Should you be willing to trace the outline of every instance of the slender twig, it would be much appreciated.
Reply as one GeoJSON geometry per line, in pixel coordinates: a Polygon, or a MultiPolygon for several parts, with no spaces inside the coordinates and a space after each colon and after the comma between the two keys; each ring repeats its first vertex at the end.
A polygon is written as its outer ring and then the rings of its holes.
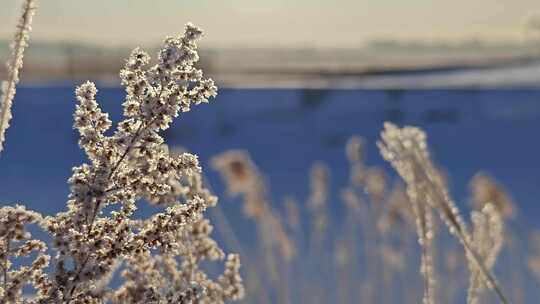
{"type": "MultiPolygon", "coordinates": [[[[142,132],[146,131],[148,127],[152,125],[156,120],[156,118],[152,118],[149,122],[145,124],[141,121],[135,133],[131,139],[128,145],[121,156],[115,164],[109,174],[107,178],[110,180],[114,175],[133,147],[138,138],[142,132]]],[[[100,208],[102,200],[98,200],[96,203],[92,212],[92,216],[87,229],[87,235],[92,231],[94,223],[100,208]]],[[[87,255],[84,261],[79,268],[75,278],[79,278],[78,277],[88,262],[90,255],[87,255]]],[[[75,291],[77,286],[77,282],[73,282],[74,284],[70,290],[68,298],[65,303],[70,304],[72,296],[75,291]]],[[[160,98],[163,91],[162,85],[158,98],[160,98]]],[[[106,190],[104,194],[108,193],[112,189],[106,190]]]]}
{"type": "MultiPolygon", "coordinates": [[[[468,238],[466,237],[462,228],[457,222],[456,220],[450,217],[451,223],[455,226],[456,234],[459,240],[463,245],[466,252],[470,254],[474,261],[480,269],[485,278],[490,284],[495,291],[500,300],[504,304],[508,304],[510,303],[505,296],[501,288],[496,280],[488,269],[485,265],[480,257],[476,251],[472,247],[469,242],[468,238]]],[[[438,187],[433,186],[435,190],[438,187]]]]}
{"type": "MultiPolygon", "coordinates": [[[[141,123],[138,128],[124,152],[120,158],[115,164],[108,176],[108,179],[112,178],[114,174],[130,151],[134,143],[137,139],[141,132],[142,131],[147,129],[145,128],[151,124],[147,124],[144,128],[142,128],[143,124],[141,123]]],[[[93,225],[97,216],[102,200],[98,200],[95,205],[93,210],[91,219],[88,225],[87,234],[89,234],[93,228],[93,225]]],[[[89,260],[90,255],[87,255],[85,259],[78,269],[77,273],[74,277],[76,280],[82,272],[89,260]]],[[[77,286],[76,281],[74,281],[69,293],[69,296],[65,303],[69,304],[77,286]]]]}
{"type": "Polygon", "coordinates": [[[6,245],[5,254],[5,258],[1,266],[2,267],[3,275],[3,284],[4,292],[8,291],[7,290],[8,280],[8,256],[10,249],[10,241],[9,238],[6,245]]]}
{"type": "Polygon", "coordinates": [[[503,304],[508,304],[510,303],[503,293],[501,288],[491,273],[487,268],[480,257],[477,252],[473,250],[469,243],[465,239],[463,235],[459,232],[458,234],[462,240],[464,246],[482,272],[492,288],[494,289],[497,295],[503,304]]]}
{"type": "MultiPolygon", "coordinates": [[[[256,265],[249,259],[249,255],[245,254],[245,250],[236,236],[232,226],[223,212],[223,211],[219,203],[217,205],[209,210],[212,217],[219,229],[217,230],[222,236],[227,245],[232,249],[239,253],[243,260],[247,260],[246,266],[249,274],[252,279],[251,283],[255,286],[253,287],[260,292],[257,301],[260,303],[270,303],[270,297],[264,288],[259,274],[253,265],[256,265]]],[[[210,192],[215,193],[208,179],[203,174],[203,183],[210,192]]]]}
{"type": "Polygon", "coordinates": [[[424,166],[420,166],[422,172],[425,176],[425,180],[430,184],[430,188],[434,190],[435,194],[439,196],[438,198],[441,203],[440,205],[444,210],[442,211],[449,215],[448,219],[454,227],[456,231],[456,234],[459,240],[463,245],[465,249],[470,255],[480,269],[485,278],[490,284],[495,291],[502,304],[508,304],[510,303],[505,296],[501,288],[476,251],[472,247],[469,243],[468,239],[465,235],[463,228],[459,223],[452,215],[451,211],[448,206],[444,203],[444,194],[440,190],[438,186],[432,181],[431,176],[424,166]]]}
{"type": "Polygon", "coordinates": [[[5,134],[12,116],[11,111],[12,104],[16,91],[16,87],[19,81],[19,72],[23,65],[23,61],[24,51],[28,44],[29,37],[29,33],[31,29],[32,18],[36,8],[35,0],[26,0],[23,5],[22,9],[22,13],[19,19],[16,32],[11,47],[12,51],[11,56],[7,64],[8,77],[6,82],[2,86],[2,91],[0,95],[0,152],[2,152],[5,139],[5,134]]]}

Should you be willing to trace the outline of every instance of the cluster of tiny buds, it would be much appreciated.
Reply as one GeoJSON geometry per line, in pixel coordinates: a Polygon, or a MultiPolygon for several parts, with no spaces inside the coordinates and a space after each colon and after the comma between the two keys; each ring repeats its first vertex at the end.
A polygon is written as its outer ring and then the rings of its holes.
{"type": "Polygon", "coordinates": [[[135,49],[132,53],[120,75],[123,84],[126,88],[127,96],[124,105],[124,115],[134,119],[128,122],[135,123],[137,119],[151,119],[150,129],[167,129],[173,117],[177,117],[180,111],[185,112],[190,110],[192,104],[198,104],[202,102],[208,102],[208,98],[217,96],[217,88],[211,79],[204,78],[201,70],[194,67],[199,58],[197,52],[197,47],[195,43],[202,35],[202,31],[191,24],[187,24],[183,37],[174,38],[168,37],[159,53],[158,64],[145,70],[149,62],[149,55],[139,49],[135,49]]]}
{"type": "Polygon", "coordinates": [[[140,49],[134,49],[119,75],[127,92],[124,107],[124,118],[112,134],[106,134],[113,124],[108,115],[101,110],[96,99],[98,91],[93,83],[87,81],[77,88],[75,94],[78,101],[74,115],[74,127],[80,134],[79,144],[88,157],[88,163],[75,167],[68,181],[70,188],[68,210],[45,218],[20,206],[0,208],[0,262],[4,275],[4,283],[0,290],[0,303],[20,303],[23,285],[32,283],[37,291],[32,303],[102,303],[106,302],[131,303],[188,303],[210,299],[205,289],[213,289],[210,304],[242,299],[243,287],[239,272],[239,256],[231,255],[227,261],[224,274],[212,281],[197,265],[201,260],[217,261],[225,259],[225,253],[210,236],[213,227],[204,217],[205,208],[215,205],[217,200],[202,183],[202,171],[197,156],[189,153],[174,155],[169,152],[159,131],[167,129],[174,118],[217,94],[217,89],[212,80],[203,77],[202,71],[194,67],[198,60],[196,41],[202,36],[202,30],[188,23],[182,36],[166,39],[158,55],[157,65],[149,66],[150,56],[140,49]],[[42,253],[46,250],[45,243],[32,239],[24,227],[29,224],[38,224],[52,235],[52,250],[56,251],[52,273],[43,272],[50,259],[42,253]],[[133,220],[132,216],[141,200],[167,208],[145,219],[133,220]],[[30,267],[11,270],[10,258],[28,255],[36,250],[39,254],[30,267]],[[115,291],[107,287],[108,282],[123,261],[130,261],[124,265],[124,286],[115,291]],[[181,279],[175,283],[159,279],[163,274],[162,260],[169,260],[168,272],[181,279]],[[186,281],[195,284],[186,288],[186,281]]]}
{"type": "Polygon", "coordinates": [[[227,258],[224,274],[218,278],[218,280],[224,288],[223,292],[225,293],[226,298],[233,300],[239,300],[244,297],[245,291],[242,283],[242,279],[239,274],[240,264],[240,260],[239,255],[235,254],[230,254],[227,258]]]}
{"type": "Polygon", "coordinates": [[[31,234],[26,230],[28,225],[35,224],[39,224],[42,220],[41,215],[35,212],[27,210],[22,206],[17,205],[13,207],[8,206],[0,208],[0,266],[3,276],[3,284],[0,288],[0,303],[18,303],[22,301],[22,294],[23,288],[26,284],[33,283],[39,293],[46,292],[45,276],[43,274],[43,269],[48,266],[49,260],[49,256],[45,254],[47,247],[43,241],[31,239],[31,234]],[[29,257],[35,251],[37,254],[30,266],[21,266],[17,269],[14,269],[10,259],[20,257],[29,257]]]}
{"type": "Polygon", "coordinates": [[[383,158],[388,161],[392,165],[407,184],[409,194],[418,193],[425,196],[423,203],[427,203],[433,208],[438,211],[440,216],[448,227],[450,232],[458,237],[460,241],[468,241],[469,235],[465,222],[462,218],[455,204],[450,198],[446,185],[438,169],[436,169],[431,160],[426,141],[426,134],[420,129],[413,127],[409,127],[399,128],[390,123],[385,123],[385,128],[381,134],[381,141],[377,143],[383,158]]]}
{"type": "MultiPolygon", "coordinates": [[[[471,245],[479,256],[483,259],[485,267],[489,270],[493,267],[500,252],[503,246],[504,236],[504,226],[501,215],[493,204],[487,202],[481,211],[473,211],[471,214],[471,220],[473,224],[473,229],[471,239],[471,245]]],[[[468,296],[468,303],[474,304],[478,303],[479,295],[485,287],[493,288],[491,282],[485,278],[483,273],[474,259],[469,252],[467,256],[471,275],[468,296]]]]}
{"type": "Polygon", "coordinates": [[[450,233],[454,235],[463,246],[471,267],[471,282],[469,292],[469,303],[476,303],[478,290],[485,285],[495,290],[502,303],[508,303],[495,278],[490,272],[496,257],[502,245],[502,224],[499,213],[493,205],[489,205],[480,212],[474,212],[472,219],[474,229],[472,235],[468,230],[465,222],[462,218],[456,205],[450,198],[446,182],[431,160],[426,141],[426,135],[421,129],[413,127],[400,128],[390,123],[385,123],[384,129],[381,135],[381,140],[378,144],[381,154],[395,169],[407,184],[407,192],[411,202],[416,203],[417,210],[423,209],[427,212],[415,212],[417,217],[421,244],[428,241],[431,236],[430,229],[423,229],[422,226],[429,227],[429,222],[422,218],[421,214],[429,214],[430,209],[436,210],[447,227],[450,233]]]}

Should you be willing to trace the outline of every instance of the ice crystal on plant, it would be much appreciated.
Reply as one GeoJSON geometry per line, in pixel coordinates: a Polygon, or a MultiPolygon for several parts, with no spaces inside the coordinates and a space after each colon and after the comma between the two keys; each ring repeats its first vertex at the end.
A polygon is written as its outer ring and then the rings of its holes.
{"type": "Polygon", "coordinates": [[[36,0],[25,0],[22,7],[22,13],[19,19],[15,35],[11,47],[11,56],[7,64],[8,78],[9,79],[1,83],[0,92],[0,153],[3,150],[6,130],[8,129],[10,121],[12,117],[11,110],[12,105],[16,92],[16,87],[19,82],[19,75],[21,68],[22,70],[24,52],[28,44],[32,21],[34,15],[37,7],[36,0]]]}
{"type": "Polygon", "coordinates": [[[31,238],[31,234],[26,229],[28,225],[39,223],[42,219],[41,215],[35,212],[27,210],[24,206],[16,205],[14,208],[9,206],[0,208],[0,266],[2,273],[2,282],[0,286],[0,303],[21,303],[23,299],[22,294],[23,286],[33,284],[37,289],[39,293],[43,293],[49,287],[49,283],[43,272],[44,268],[48,266],[50,257],[44,253],[47,248],[44,242],[37,240],[31,238]],[[38,252],[30,266],[22,266],[15,270],[10,260],[19,257],[30,257],[30,253],[38,252]]]}
{"type": "MultiPolygon", "coordinates": [[[[488,203],[479,211],[473,211],[471,215],[471,220],[473,224],[472,245],[478,255],[483,259],[485,267],[490,270],[494,265],[497,258],[502,248],[504,237],[503,238],[504,227],[501,215],[493,204],[488,203]]],[[[479,296],[485,286],[491,287],[490,283],[484,280],[481,270],[476,263],[469,263],[470,273],[470,281],[468,295],[468,304],[474,304],[479,303],[479,296]]],[[[473,258],[468,259],[472,261],[473,258]]]]}
{"type": "Polygon", "coordinates": [[[494,289],[502,303],[508,303],[506,298],[493,275],[490,271],[491,265],[484,260],[484,240],[481,245],[477,245],[479,238],[485,239],[485,233],[479,234],[479,216],[473,216],[473,222],[476,232],[470,233],[456,205],[450,197],[445,181],[440,172],[435,167],[430,156],[426,140],[426,135],[421,129],[413,127],[400,128],[390,123],[385,123],[385,128],[381,135],[381,140],[378,144],[382,157],[392,165],[407,184],[407,193],[413,205],[413,209],[416,216],[419,240],[423,250],[421,273],[426,277],[426,284],[424,302],[431,303],[429,286],[433,285],[433,279],[428,277],[431,267],[430,248],[429,241],[432,237],[433,231],[430,227],[430,209],[437,211],[449,230],[462,244],[473,271],[477,271],[477,276],[481,282],[494,289]]]}
{"type": "Polygon", "coordinates": [[[80,134],[79,145],[86,153],[89,162],[73,168],[69,181],[70,191],[67,211],[43,219],[37,214],[18,207],[11,210],[9,206],[0,210],[0,233],[5,237],[0,244],[6,253],[25,255],[34,250],[44,250],[45,244],[30,240],[16,248],[9,245],[29,237],[23,229],[25,224],[37,222],[53,237],[52,248],[55,252],[52,273],[46,274],[41,270],[49,263],[46,255],[40,254],[30,268],[22,268],[17,272],[9,271],[9,254],[3,254],[4,283],[1,296],[9,303],[20,303],[22,285],[33,282],[38,292],[31,303],[193,303],[221,303],[242,298],[244,293],[239,271],[240,263],[238,255],[229,255],[222,275],[213,280],[197,265],[203,261],[219,261],[225,259],[225,253],[210,236],[213,227],[204,216],[206,208],[214,206],[218,200],[203,186],[200,166],[196,155],[185,153],[173,156],[169,153],[159,132],[168,128],[173,119],[197,104],[204,103],[217,94],[217,89],[212,80],[204,77],[202,71],[195,67],[198,58],[196,41],[201,37],[203,31],[188,23],[182,36],[167,38],[160,50],[157,64],[149,66],[150,56],[138,48],[132,52],[120,74],[127,95],[124,104],[124,118],[113,133],[107,134],[112,125],[107,113],[102,112],[96,99],[98,91],[93,83],[87,81],[77,88],[75,94],[78,102],[74,115],[74,127],[80,134]],[[135,220],[131,217],[141,199],[166,209],[146,219],[135,220]],[[118,268],[124,281],[118,290],[110,289],[107,285],[118,268]],[[106,206],[113,206],[112,211],[105,211],[106,206]]]}

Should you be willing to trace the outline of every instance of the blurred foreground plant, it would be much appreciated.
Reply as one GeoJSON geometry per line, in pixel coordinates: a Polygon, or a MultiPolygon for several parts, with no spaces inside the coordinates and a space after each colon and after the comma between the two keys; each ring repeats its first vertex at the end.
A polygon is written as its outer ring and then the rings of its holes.
{"type": "Polygon", "coordinates": [[[6,131],[9,127],[9,123],[12,117],[11,108],[16,91],[16,87],[19,81],[19,75],[21,68],[22,70],[24,52],[28,44],[32,21],[36,8],[36,0],[25,0],[22,7],[22,12],[18,22],[16,32],[13,41],[10,46],[11,50],[11,57],[7,63],[8,79],[1,83],[0,102],[0,152],[2,152],[4,144],[6,131]]]}

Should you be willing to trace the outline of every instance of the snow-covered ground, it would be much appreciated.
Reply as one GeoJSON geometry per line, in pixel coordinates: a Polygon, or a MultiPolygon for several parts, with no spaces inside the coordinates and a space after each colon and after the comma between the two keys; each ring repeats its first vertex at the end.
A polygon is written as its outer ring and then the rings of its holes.
{"type": "MultiPolygon", "coordinates": [[[[480,88],[524,87],[540,87],[540,62],[528,62],[515,65],[466,69],[438,72],[430,72],[413,75],[377,76],[372,76],[356,81],[357,87],[378,89],[383,88],[459,88],[467,87],[480,88]]],[[[354,85],[354,81],[350,81],[350,85],[354,85]]]]}
{"type": "Polygon", "coordinates": [[[272,73],[263,70],[251,73],[239,73],[235,74],[227,71],[222,74],[217,70],[216,79],[231,87],[300,88],[335,88],[358,89],[426,89],[455,88],[507,88],[540,87],[540,60],[528,60],[508,64],[476,65],[459,64],[407,67],[409,68],[393,68],[370,71],[362,69],[354,70],[332,70],[310,71],[294,70],[276,71],[272,73]]]}

